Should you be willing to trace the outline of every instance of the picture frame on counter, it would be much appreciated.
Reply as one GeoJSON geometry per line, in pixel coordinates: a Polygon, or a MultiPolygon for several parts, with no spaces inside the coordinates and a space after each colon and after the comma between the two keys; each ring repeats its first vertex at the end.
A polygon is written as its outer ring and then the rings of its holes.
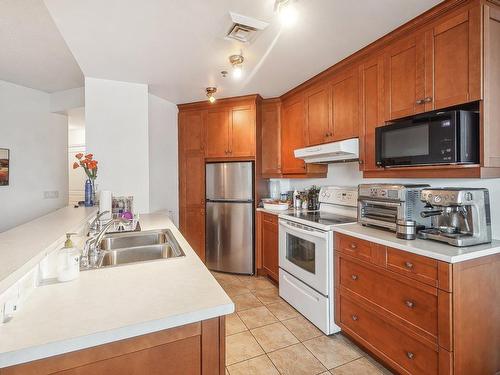
{"type": "Polygon", "coordinates": [[[8,186],[9,184],[9,172],[10,164],[9,166],[10,158],[10,149],[0,148],[0,186],[8,186]]]}

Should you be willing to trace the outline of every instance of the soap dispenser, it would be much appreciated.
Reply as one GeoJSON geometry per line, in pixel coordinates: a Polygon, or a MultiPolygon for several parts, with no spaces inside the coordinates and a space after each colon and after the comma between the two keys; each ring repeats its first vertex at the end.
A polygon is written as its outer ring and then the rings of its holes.
{"type": "Polygon", "coordinates": [[[57,280],[61,282],[71,281],[79,277],[80,267],[80,251],[72,243],[71,236],[77,233],[66,233],[66,240],[64,244],[64,247],[59,250],[57,258],[57,280]]]}

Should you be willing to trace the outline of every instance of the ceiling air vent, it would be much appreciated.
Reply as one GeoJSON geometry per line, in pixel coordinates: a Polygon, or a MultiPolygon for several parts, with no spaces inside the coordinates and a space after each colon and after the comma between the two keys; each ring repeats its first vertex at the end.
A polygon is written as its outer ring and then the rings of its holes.
{"type": "Polygon", "coordinates": [[[225,38],[235,40],[239,42],[246,43],[250,43],[254,40],[258,33],[260,31],[264,29],[268,26],[268,23],[249,17],[242,15],[236,13],[230,12],[230,16],[232,21],[232,24],[225,38]]]}

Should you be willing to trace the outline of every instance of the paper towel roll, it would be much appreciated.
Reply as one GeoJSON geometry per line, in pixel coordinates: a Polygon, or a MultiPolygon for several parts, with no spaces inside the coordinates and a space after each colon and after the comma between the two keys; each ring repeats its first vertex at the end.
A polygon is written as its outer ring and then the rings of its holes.
{"type": "Polygon", "coordinates": [[[112,217],[112,195],[111,191],[107,191],[103,190],[100,193],[99,208],[99,212],[109,211],[109,213],[104,215],[101,217],[101,221],[107,221],[111,219],[112,217]]]}

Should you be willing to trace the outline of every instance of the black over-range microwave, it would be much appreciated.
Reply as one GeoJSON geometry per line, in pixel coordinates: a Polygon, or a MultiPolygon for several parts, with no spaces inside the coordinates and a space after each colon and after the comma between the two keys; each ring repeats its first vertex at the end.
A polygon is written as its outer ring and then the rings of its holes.
{"type": "Polygon", "coordinates": [[[376,160],[378,166],[385,167],[410,166],[442,164],[479,164],[479,115],[476,111],[454,110],[453,111],[435,112],[396,122],[376,129],[376,160]]]}

